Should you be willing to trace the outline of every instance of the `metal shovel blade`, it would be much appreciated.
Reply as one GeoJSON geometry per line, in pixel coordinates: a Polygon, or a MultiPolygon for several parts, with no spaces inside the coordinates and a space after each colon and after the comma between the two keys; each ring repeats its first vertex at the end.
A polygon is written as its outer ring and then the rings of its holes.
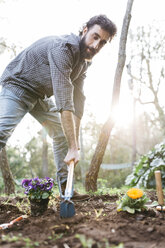
{"type": "Polygon", "coordinates": [[[64,201],[60,204],[60,217],[63,218],[69,218],[74,216],[75,214],[75,210],[74,203],[71,201],[66,200],[64,201]]]}

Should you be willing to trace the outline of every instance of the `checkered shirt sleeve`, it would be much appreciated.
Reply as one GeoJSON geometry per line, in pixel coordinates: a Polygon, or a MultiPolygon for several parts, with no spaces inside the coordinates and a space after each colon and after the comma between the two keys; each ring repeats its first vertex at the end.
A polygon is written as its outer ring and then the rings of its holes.
{"type": "Polygon", "coordinates": [[[48,58],[50,66],[50,71],[52,80],[53,90],[55,98],[57,109],[60,112],[66,110],[72,111],[73,112],[75,111],[74,107],[73,98],[73,90],[74,88],[71,81],[70,77],[72,70],[73,60],[73,56],[71,52],[68,48],[67,46],[63,46],[57,49],[55,47],[50,50],[48,56],[48,58]]]}

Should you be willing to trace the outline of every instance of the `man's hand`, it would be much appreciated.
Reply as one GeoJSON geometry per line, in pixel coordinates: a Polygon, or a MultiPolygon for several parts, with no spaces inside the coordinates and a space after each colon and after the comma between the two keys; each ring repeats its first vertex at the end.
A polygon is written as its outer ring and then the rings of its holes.
{"type": "Polygon", "coordinates": [[[75,166],[79,161],[79,155],[78,150],[76,150],[68,149],[68,152],[64,160],[65,163],[69,165],[71,161],[74,161],[75,166]]]}
{"type": "Polygon", "coordinates": [[[61,114],[61,120],[65,135],[68,142],[68,152],[64,160],[65,163],[68,164],[73,160],[76,166],[79,160],[78,147],[77,140],[76,136],[75,123],[72,112],[70,111],[63,111],[61,114]]]}

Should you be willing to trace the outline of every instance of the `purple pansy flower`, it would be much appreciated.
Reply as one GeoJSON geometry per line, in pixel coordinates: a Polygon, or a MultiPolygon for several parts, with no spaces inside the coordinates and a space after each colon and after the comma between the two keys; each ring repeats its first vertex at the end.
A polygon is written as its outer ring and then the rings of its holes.
{"type": "Polygon", "coordinates": [[[31,184],[32,179],[28,180],[30,179],[26,179],[22,180],[22,185],[24,188],[29,186],[30,182],[31,184]]]}
{"type": "MultiPolygon", "coordinates": [[[[31,179],[26,179],[22,180],[22,187],[26,188],[24,193],[30,197],[28,198],[37,199],[42,199],[42,194],[45,192],[49,193],[48,194],[48,198],[52,193],[52,189],[54,180],[51,178],[47,177],[40,179],[38,177],[31,179]]],[[[45,198],[45,193],[44,196],[45,198]]]]}

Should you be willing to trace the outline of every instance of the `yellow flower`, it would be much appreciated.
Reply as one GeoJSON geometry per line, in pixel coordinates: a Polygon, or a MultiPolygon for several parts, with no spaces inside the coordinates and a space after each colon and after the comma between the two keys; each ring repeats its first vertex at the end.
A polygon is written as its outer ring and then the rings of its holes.
{"type": "Polygon", "coordinates": [[[128,190],[127,193],[128,196],[133,199],[137,199],[142,197],[143,195],[143,191],[140,189],[136,188],[132,188],[128,190]]]}

